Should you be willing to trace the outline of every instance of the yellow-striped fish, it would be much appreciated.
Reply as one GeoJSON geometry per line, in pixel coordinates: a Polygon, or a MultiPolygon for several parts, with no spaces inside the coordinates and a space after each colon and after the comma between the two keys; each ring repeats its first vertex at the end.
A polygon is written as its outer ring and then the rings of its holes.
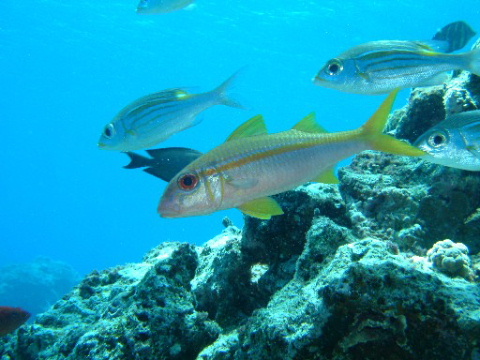
{"type": "Polygon", "coordinates": [[[173,218],[208,214],[222,209],[237,208],[248,215],[267,220],[273,215],[281,215],[283,211],[276,201],[268,196],[289,190],[310,181],[337,182],[332,169],[338,161],[364,150],[373,149],[401,155],[414,156],[422,156],[424,152],[404,142],[382,133],[383,129],[397,93],[396,91],[389,96],[366,124],[357,130],[333,133],[326,133],[315,121],[313,114],[306,117],[291,130],[274,134],[268,134],[261,115],[254,117],[235,130],[226,142],[195,160],[179,172],[170,182],[165,191],[159,204],[158,211],[162,217],[173,218]]]}
{"type": "Polygon", "coordinates": [[[444,82],[448,76],[447,72],[454,70],[466,70],[480,76],[480,49],[475,49],[471,51],[459,54],[448,54],[436,51],[434,42],[404,41],[388,41],[373,41],[352,48],[327,62],[316,75],[313,80],[314,84],[347,92],[361,94],[379,94],[391,92],[394,88],[406,88],[438,85],[444,82]]]}
{"type": "Polygon", "coordinates": [[[99,148],[109,150],[129,151],[149,148],[167,139],[176,133],[198,124],[197,115],[215,105],[224,105],[232,107],[243,108],[238,102],[229,97],[228,91],[237,76],[237,72],[215,89],[208,92],[197,94],[191,94],[181,88],[169,89],[142,97],[133,102],[121,110],[110,123],[105,126],[98,142],[99,148]]]}

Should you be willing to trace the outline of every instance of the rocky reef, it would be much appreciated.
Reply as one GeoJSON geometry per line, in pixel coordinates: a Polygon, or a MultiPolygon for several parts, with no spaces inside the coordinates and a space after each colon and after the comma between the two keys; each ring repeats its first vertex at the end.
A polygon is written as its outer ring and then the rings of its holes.
{"type": "MultiPolygon", "coordinates": [[[[31,323],[0,339],[0,359],[287,359],[480,359],[480,194],[480,174],[447,168],[420,160],[367,151],[355,157],[351,165],[339,170],[340,185],[309,184],[276,196],[286,214],[265,221],[247,217],[242,231],[226,220],[224,232],[200,247],[182,243],[164,243],[148,253],[142,262],[91,273],[70,293],[31,323]]],[[[444,86],[414,90],[407,106],[392,116],[389,127],[399,138],[412,140],[448,113],[462,111],[479,106],[480,82],[478,77],[462,73],[444,86]]]]}

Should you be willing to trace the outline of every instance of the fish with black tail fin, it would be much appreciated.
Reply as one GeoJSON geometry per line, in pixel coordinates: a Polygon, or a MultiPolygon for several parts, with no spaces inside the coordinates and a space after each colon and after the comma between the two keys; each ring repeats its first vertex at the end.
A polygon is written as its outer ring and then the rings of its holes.
{"type": "Polygon", "coordinates": [[[193,149],[177,147],[173,147],[169,148],[164,148],[145,150],[151,157],[149,158],[133,152],[127,152],[124,154],[128,155],[131,161],[128,165],[123,167],[127,169],[144,168],[143,171],[156,177],[168,182],[183,168],[202,155],[202,153],[193,149]]]}
{"type": "Polygon", "coordinates": [[[142,97],[122,109],[110,123],[105,126],[98,143],[99,148],[109,150],[129,151],[149,148],[167,139],[176,133],[198,124],[197,115],[215,105],[225,105],[238,108],[244,108],[239,103],[229,97],[229,90],[237,76],[237,72],[215,89],[211,91],[199,94],[191,94],[180,88],[166,90],[142,97]]]}
{"type": "Polygon", "coordinates": [[[208,214],[222,209],[237,208],[246,214],[262,219],[268,219],[272,216],[284,214],[281,207],[271,196],[294,188],[302,184],[313,181],[334,183],[338,181],[333,172],[334,167],[339,161],[364,150],[373,149],[401,155],[420,156],[426,154],[409,144],[382,133],[397,92],[396,90],[384,102],[366,124],[356,130],[333,133],[328,133],[316,123],[313,113],[306,117],[290,130],[274,134],[268,134],[262,115],[256,116],[240,126],[224,143],[201,156],[181,170],[170,182],[163,194],[158,207],[158,211],[162,217],[173,218],[208,214]]]}

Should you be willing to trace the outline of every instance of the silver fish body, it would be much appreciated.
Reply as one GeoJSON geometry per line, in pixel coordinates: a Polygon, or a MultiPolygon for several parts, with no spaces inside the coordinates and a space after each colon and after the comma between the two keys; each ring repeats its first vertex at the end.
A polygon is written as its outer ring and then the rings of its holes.
{"type": "Polygon", "coordinates": [[[312,80],[317,85],[352,93],[365,94],[380,94],[389,92],[396,88],[407,88],[440,84],[446,79],[446,71],[457,70],[467,70],[480,75],[480,49],[460,54],[450,54],[434,51],[435,42],[405,41],[373,41],[355,47],[328,61],[312,80]]]}
{"type": "Polygon", "coordinates": [[[158,210],[162,217],[181,217],[207,214],[215,211],[236,207],[246,214],[263,219],[283,213],[280,206],[268,196],[283,192],[310,181],[317,181],[333,183],[338,181],[333,173],[333,167],[338,161],[366,149],[375,149],[392,153],[413,156],[423,155],[423,152],[382,132],[396,93],[392,93],[367,123],[359,129],[335,133],[327,133],[315,123],[313,115],[306,117],[291,130],[275,134],[268,134],[261,116],[251,119],[237,129],[226,142],[204,154],[181,170],[170,182],[161,199],[158,210]]]}
{"type": "Polygon", "coordinates": [[[142,14],[148,14],[167,13],[179,10],[188,6],[194,2],[194,0],[141,0],[137,7],[137,13],[142,14]]]}
{"type": "Polygon", "coordinates": [[[217,105],[225,105],[235,107],[242,107],[238,103],[228,98],[227,93],[228,89],[236,75],[234,75],[217,88],[209,92],[198,94],[190,94],[182,89],[169,89],[142,97],[130,104],[120,111],[110,123],[106,125],[100,138],[98,144],[101,149],[127,151],[149,148],[167,139],[176,133],[198,124],[197,115],[210,107],[217,105]]]}
{"type": "Polygon", "coordinates": [[[480,171],[480,110],[476,110],[453,115],[428,130],[415,141],[414,145],[429,154],[422,156],[427,161],[446,166],[465,170],[476,171],[480,171]]]}
{"type": "Polygon", "coordinates": [[[177,177],[181,178],[184,173],[194,174],[199,179],[203,179],[198,186],[194,195],[178,196],[177,186],[171,186],[163,196],[159,211],[163,217],[170,217],[204,215],[212,212],[239,206],[253,198],[260,198],[289,190],[301,184],[311,181],[317,176],[340,160],[369,148],[366,142],[360,140],[343,143],[339,146],[333,142],[323,142],[322,136],[291,130],[273,135],[262,135],[251,137],[247,143],[242,139],[223,144],[209,152],[186,167],[177,177]],[[242,164],[238,166],[231,166],[231,164],[242,164]],[[298,148],[294,152],[291,148],[298,148]]]}

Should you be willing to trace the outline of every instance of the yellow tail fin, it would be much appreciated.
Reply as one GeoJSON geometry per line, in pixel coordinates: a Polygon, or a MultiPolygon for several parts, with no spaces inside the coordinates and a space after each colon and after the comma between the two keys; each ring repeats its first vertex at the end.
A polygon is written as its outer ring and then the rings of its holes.
{"type": "Polygon", "coordinates": [[[362,137],[363,135],[371,146],[372,149],[389,153],[408,156],[420,156],[425,155],[425,152],[403,141],[401,141],[389,135],[383,134],[382,132],[386,124],[395,99],[400,89],[397,89],[392,92],[373,115],[361,128],[362,137]]]}

